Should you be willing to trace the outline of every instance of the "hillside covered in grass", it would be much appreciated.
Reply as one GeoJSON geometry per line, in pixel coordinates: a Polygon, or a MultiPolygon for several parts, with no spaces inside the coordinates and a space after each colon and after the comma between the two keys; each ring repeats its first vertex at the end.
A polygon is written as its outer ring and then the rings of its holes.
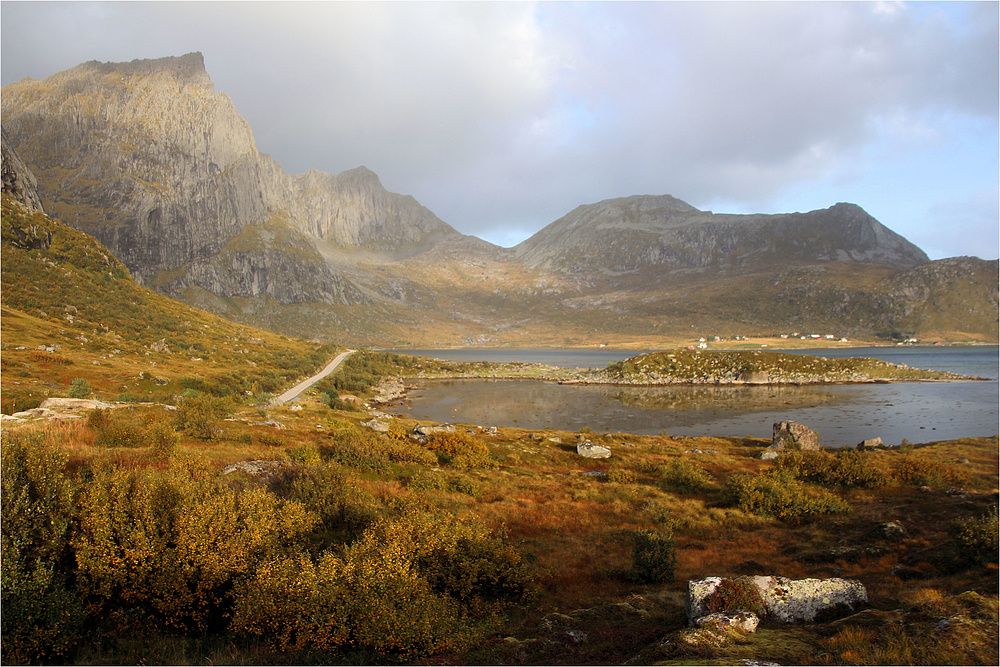
{"type": "Polygon", "coordinates": [[[191,389],[258,402],[322,366],[342,347],[321,345],[242,326],[172,300],[137,285],[123,265],[93,238],[37,212],[30,214],[5,194],[2,203],[2,252],[3,412],[33,407],[47,396],[66,396],[73,380],[87,381],[94,395],[105,399],[166,401],[191,389]]]}

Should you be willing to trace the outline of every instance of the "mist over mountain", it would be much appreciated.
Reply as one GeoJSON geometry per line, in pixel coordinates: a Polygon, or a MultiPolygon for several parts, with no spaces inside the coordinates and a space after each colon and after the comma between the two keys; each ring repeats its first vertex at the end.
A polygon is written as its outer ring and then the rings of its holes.
{"type": "Polygon", "coordinates": [[[510,250],[461,234],[413,198],[386,191],[376,174],[362,166],[336,175],[315,171],[288,175],[276,160],[257,151],[252,131],[226,95],[215,90],[199,53],[119,64],[90,62],[40,80],[25,79],[3,87],[4,187],[8,189],[6,144],[23,159],[26,175],[9,186],[27,191],[33,173],[40,203],[48,214],[100,239],[140,281],[167,294],[234,319],[298,335],[363,344],[577,344],[658,336],[697,328],[747,333],[825,326],[865,337],[898,333],[997,339],[996,264],[967,258],[929,262],[925,253],[853,204],[840,203],[820,211],[774,215],[728,215],[699,210],[672,196],[635,196],[582,205],[510,250]]]}

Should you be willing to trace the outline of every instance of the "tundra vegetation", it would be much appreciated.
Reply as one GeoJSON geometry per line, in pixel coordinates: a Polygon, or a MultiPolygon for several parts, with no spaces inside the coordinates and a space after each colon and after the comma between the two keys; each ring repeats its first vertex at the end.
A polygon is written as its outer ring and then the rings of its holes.
{"type": "MultiPolygon", "coordinates": [[[[611,459],[584,459],[576,454],[577,433],[463,425],[413,438],[418,421],[380,416],[367,408],[384,377],[459,372],[454,364],[362,351],[291,405],[270,406],[270,396],[317,370],[341,349],[241,327],[141,289],[90,237],[12,208],[4,198],[2,394],[4,414],[35,407],[45,398],[82,394],[106,402],[75,419],[4,421],[2,440],[2,646],[4,663],[337,664],[575,664],[732,663],[746,659],[792,664],[994,664],[997,652],[997,437],[973,438],[870,451],[786,452],[773,462],[756,458],[770,441],[753,438],[643,436],[589,431],[585,437],[612,450],[611,459]],[[758,632],[711,645],[665,640],[685,630],[684,581],[710,576],[735,578],[751,574],[859,579],[867,588],[871,607],[848,618],[800,626],[762,624],[758,632]],[[384,432],[366,426],[374,417],[388,425],[384,432]],[[24,243],[23,238],[50,238],[49,245],[24,243]]],[[[712,603],[720,609],[756,604],[737,585],[712,603]]]]}

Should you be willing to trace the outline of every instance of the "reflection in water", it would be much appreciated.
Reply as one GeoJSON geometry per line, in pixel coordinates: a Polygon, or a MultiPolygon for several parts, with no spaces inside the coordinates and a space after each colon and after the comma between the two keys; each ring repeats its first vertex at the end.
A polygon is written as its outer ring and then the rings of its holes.
{"type": "Polygon", "coordinates": [[[888,444],[897,444],[904,438],[916,442],[996,435],[998,419],[997,382],[913,383],[842,385],[714,387],[699,386],[631,387],[596,385],[563,385],[538,381],[470,380],[422,381],[423,388],[393,411],[413,418],[472,424],[579,430],[585,426],[598,431],[651,434],[770,437],[773,421],[791,420],[803,423],[818,431],[824,446],[852,446],[867,438],[879,436],[888,444]]]}
{"type": "Polygon", "coordinates": [[[781,409],[785,406],[794,405],[800,407],[820,405],[838,400],[837,396],[811,386],[775,385],[771,386],[695,386],[638,387],[599,386],[601,393],[625,405],[647,409],[674,410],[704,410],[709,404],[714,412],[758,412],[781,409]]]}

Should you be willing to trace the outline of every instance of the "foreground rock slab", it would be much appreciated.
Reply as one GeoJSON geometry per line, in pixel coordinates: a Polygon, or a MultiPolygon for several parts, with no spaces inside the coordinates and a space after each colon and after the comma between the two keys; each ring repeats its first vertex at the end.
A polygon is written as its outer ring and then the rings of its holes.
{"type": "MultiPolygon", "coordinates": [[[[743,579],[755,585],[766,607],[766,617],[781,623],[812,623],[818,618],[840,617],[853,612],[868,602],[867,590],[859,581],[838,578],[794,580],[778,576],[751,576],[743,579]]],[[[697,620],[706,615],[708,600],[723,581],[721,577],[710,577],[705,579],[689,581],[687,587],[686,612],[690,623],[695,624],[697,620]]]]}

